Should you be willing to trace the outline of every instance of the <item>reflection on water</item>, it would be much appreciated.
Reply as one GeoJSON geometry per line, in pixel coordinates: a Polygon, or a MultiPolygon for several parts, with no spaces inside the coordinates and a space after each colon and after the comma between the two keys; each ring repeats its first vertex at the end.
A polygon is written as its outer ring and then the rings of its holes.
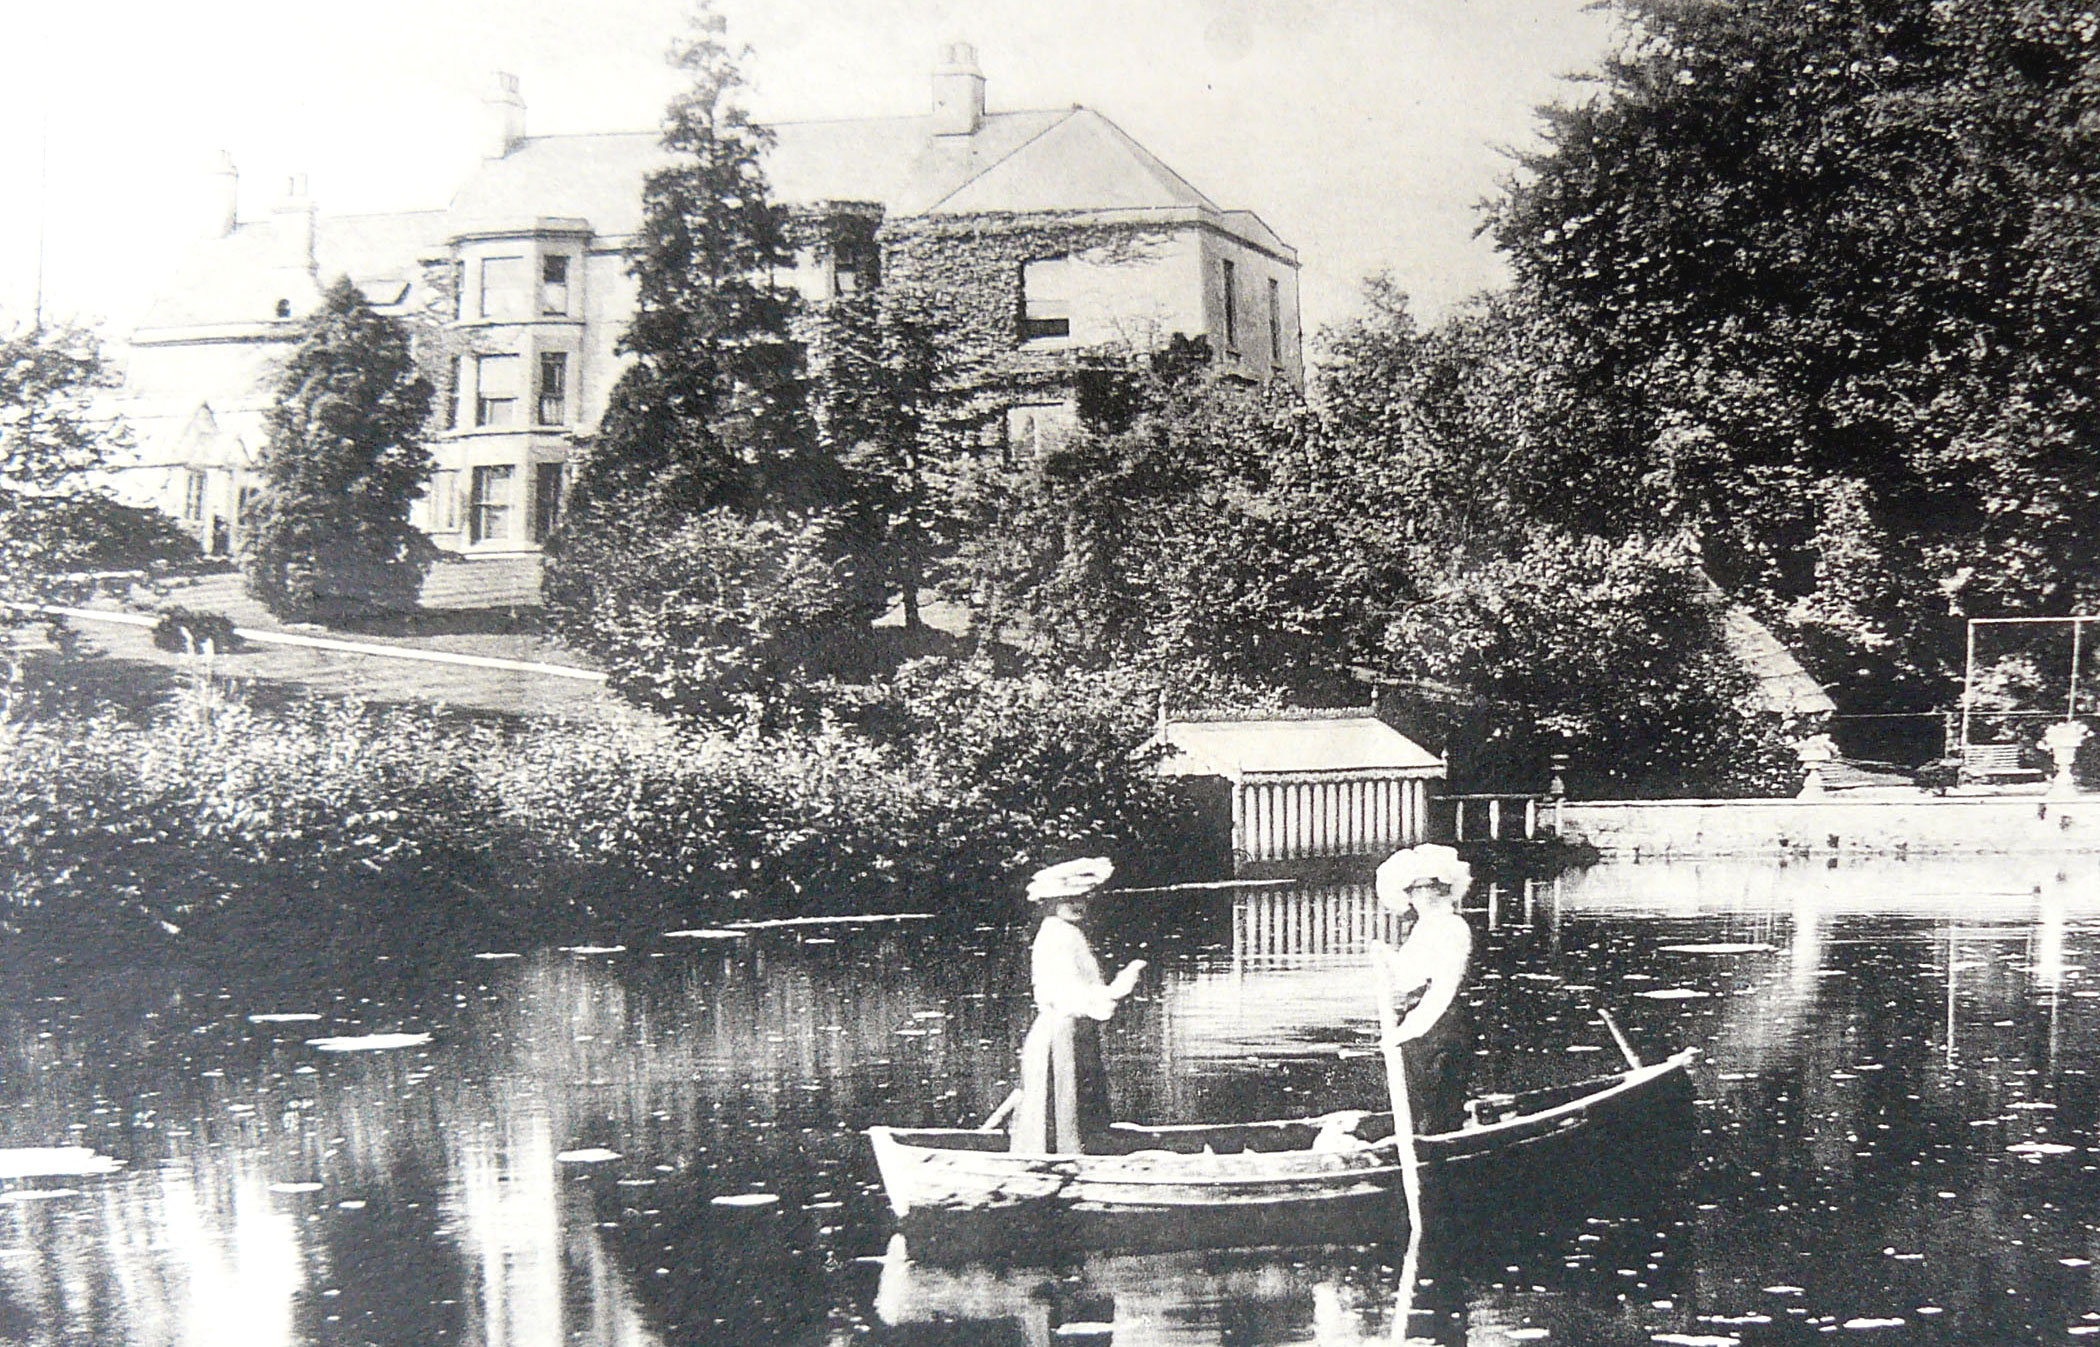
{"type": "MultiPolygon", "coordinates": [[[[1403,1288],[1397,1247],[1092,1259],[1061,1268],[923,1268],[890,1248],[892,1228],[861,1128],[975,1122],[1007,1095],[1027,1017],[1025,929],[964,923],[790,928],[717,943],[667,939],[601,955],[519,949],[517,958],[334,968],[106,966],[12,948],[0,1005],[0,1147],[81,1145],[124,1162],[119,1171],[0,1180],[0,1341],[40,1344],[567,1343],[1351,1343],[1391,1340],[1404,1288],[1412,1336],[1447,1342],[1806,1342],[1834,1332],[1951,1343],[2100,1337],[2100,1092],[2093,1083],[2100,993],[2100,858],[1619,865],[1475,890],[1477,1088],[1517,1088],[1592,1075],[1617,1063],[1598,1010],[1611,1010],[1643,1055],[1701,1047],[1699,1158],[1674,1187],[1587,1195],[1572,1209],[1454,1213],[1428,1233],[1419,1283],[1403,1288]],[[322,1053],[308,1039],[372,1033],[431,1034],[430,1043],[377,1053],[322,1053]]],[[[1379,1105],[1384,1089],[1360,950],[1388,925],[1361,875],[1126,902],[1099,937],[1106,964],[1142,954],[1155,970],[1105,1034],[1119,1112],[1156,1121],[1224,1121],[1379,1105]]]]}

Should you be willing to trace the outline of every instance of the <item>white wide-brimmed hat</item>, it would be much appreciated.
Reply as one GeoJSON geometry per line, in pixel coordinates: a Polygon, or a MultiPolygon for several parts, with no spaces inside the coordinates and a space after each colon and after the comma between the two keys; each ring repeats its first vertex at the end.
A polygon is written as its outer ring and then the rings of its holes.
{"type": "Polygon", "coordinates": [[[1455,892],[1471,882],[1471,870],[1452,847],[1440,844],[1423,844],[1394,853],[1377,868],[1375,884],[1377,896],[1381,906],[1398,910],[1412,905],[1406,896],[1408,889],[1421,884],[1441,885],[1455,892]]]}
{"type": "Polygon", "coordinates": [[[1027,886],[1027,897],[1033,901],[1049,901],[1083,895],[1107,882],[1114,872],[1114,865],[1107,857],[1094,857],[1073,860],[1048,867],[1036,872],[1027,886]]]}

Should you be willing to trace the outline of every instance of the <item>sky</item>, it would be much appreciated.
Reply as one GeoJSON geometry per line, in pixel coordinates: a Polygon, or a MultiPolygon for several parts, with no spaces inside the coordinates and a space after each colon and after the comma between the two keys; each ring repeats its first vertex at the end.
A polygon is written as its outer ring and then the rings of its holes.
{"type": "MultiPolygon", "coordinates": [[[[1388,270],[1429,319],[1503,276],[1477,207],[1515,167],[1508,152],[1536,144],[1538,105],[1582,93],[1568,78],[1594,69],[1613,38],[1612,20],[1582,0],[719,0],[733,41],[748,45],[746,104],[761,121],[922,113],[938,46],[974,42],[993,110],[1087,105],[1110,118],[1224,207],[1252,209],[1300,252],[1303,317],[1309,333],[1355,313],[1364,277],[1388,270]]],[[[304,174],[324,214],[442,207],[475,162],[483,93],[496,69],[519,75],[531,133],[654,129],[677,82],[662,53],[687,20],[687,0],[52,0],[8,0],[7,39],[0,52],[0,329],[27,320],[41,291],[45,317],[89,320],[120,340],[201,229],[204,173],[226,152],[241,171],[241,218],[261,218],[291,175],[304,174]]]]}

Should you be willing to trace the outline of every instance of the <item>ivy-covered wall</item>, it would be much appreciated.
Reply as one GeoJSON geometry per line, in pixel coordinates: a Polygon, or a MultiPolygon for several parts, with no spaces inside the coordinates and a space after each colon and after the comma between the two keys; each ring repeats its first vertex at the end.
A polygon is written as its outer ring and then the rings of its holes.
{"type": "MultiPolygon", "coordinates": [[[[1127,267],[1133,295],[1156,287],[1159,270],[1191,250],[1188,226],[1081,223],[1059,215],[981,215],[906,218],[885,223],[878,235],[883,251],[885,304],[908,313],[940,333],[942,391],[956,408],[981,420],[986,436],[1004,433],[997,419],[1014,403],[1055,401],[1071,395],[1080,370],[1123,366],[1166,342],[1173,333],[1128,326],[1102,340],[1086,341],[1089,332],[1102,336],[1102,325],[1075,314],[1073,339],[1024,342],[1021,338],[1023,264],[1060,257],[1083,258],[1095,274],[1127,267]]],[[[1192,268],[1185,279],[1191,296],[1200,296],[1201,276],[1192,268]]]]}

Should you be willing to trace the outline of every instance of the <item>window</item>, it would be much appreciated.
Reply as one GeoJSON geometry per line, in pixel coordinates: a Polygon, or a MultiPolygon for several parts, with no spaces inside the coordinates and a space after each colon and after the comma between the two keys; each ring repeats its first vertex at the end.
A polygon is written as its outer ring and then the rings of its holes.
{"type": "Polygon", "coordinates": [[[1236,290],[1236,267],[1231,260],[1222,261],[1224,344],[1228,355],[1238,355],[1237,299],[1236,290]]]}
{"type": "Polygon", "coordinates": [[[526,316],[525,295],[525,260],[522,256],[488,257],[482,260],[479,314],[482,318],[520,321],[526,316]]]}
{"type": "Polygon", "coordinates": [[[448,362],[445,388],[443,392],[443,428],[447,430],[457,429],[459,421],[459,403],[462,391],[463,359],[458,355],[453,355],[448,362]]]}
{"type": "Polygon", "coordinates": [[[470,315],[466,282],[466,265],[464,261],[454,260],[451,272],[452,293],[455,307],[455,316],[461,320],[467,319],[470,315]]]}
{"type": "Polygon", "coordinates": [[[835,260],[833,278],[835,295],[842,296],[855,293],[859,288],[857,268],[851,258],[839,258],[835,260]]]}
{"type": "Polygon", "coordinates": [[[558,463],[542,463],[534,466],[534,486],[532,520],[532,542],[544,544],[559,524],[563,474],[563,465],[558,463]]]}
{"type": "Polygon", "coordinates": [[[566,419],[567,354],[560,352],[542,352],[539,356],[539,383],[537,409],[537,424],[544,426],[561,426],[566,419]]]}
{"type": "Polygon", "coordinates": [[[1279,368],[1284,364],[1281,312],[1280,287],[1278,280],[1272,277],[1267,282],[1269,351],[1272,366],[1279,368]]]}
{"type": "Polygon", "coordinates": [[[1005,467],[1019,467],[1035,461],[1059,446],[1075,423],[1075,411],[1066,403],[1019,404],[1008,410],[1005,467]]]}
{"type": "Polygon", "coordinates": [[[274,310],[275,317],[282,319],[289,319],[292,315],[290,300],[280,297],[275,303],[274,310]]]}
{"type": "Polygon", "coordinates": [[[469,516],[470,542],[501,541],[509,538],[514,470],[513,465],[477,466],[472,471],[469,516]]]}
{"type": "Polygon", "coordinates": [[[427,511],[427,526],[431,532],[455,532],[459,526],[459,474],[456,470],[440,469],[432,473],[425,500],[427,511]]]}
{"type": "Polygon", "coordinates": [[[1025,262],[1022,267],[1020,333],[1022,341],[1067,337],[1070,333],[1070,262],[1066,257],[1025,262]]]}
{"type": "Polygon", "coordinates": [[[482,355],[476,357],[476,409],[474,423],[477,427],[500,428],[513,425],[517,409],[520,356],[507,355],[482,355]]]}
{"type": "Polygon", "coordinates": [[[185,491],[184,516],[187,520],[200,523],[204,520],[208,479],[206,472],[193,470],[187,473],[185,491]]]}
{"type": "Polygon", "coordinates": [[[542,275],[541,279],[540,312],[543,316],[560,316],[570,312],[569,288],[570,259],[567,255],[550,254],[541,259],[542,275]]]}

